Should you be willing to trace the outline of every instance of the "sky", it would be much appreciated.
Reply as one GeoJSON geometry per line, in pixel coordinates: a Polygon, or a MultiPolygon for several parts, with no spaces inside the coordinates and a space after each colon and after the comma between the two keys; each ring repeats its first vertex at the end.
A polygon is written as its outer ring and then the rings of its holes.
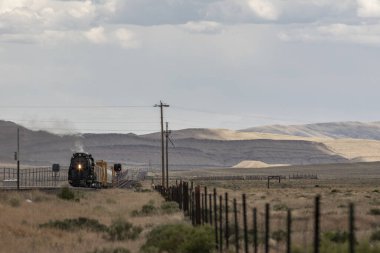
{"type": "Polygon", "coordinates": [[[0,119],[13,121],[32,128],[61,133],[82,132],[133,132],[139,134],[158,131],[160,126],[159,109],[153,106],[162,100],[171,106],[163,111],[171,129],[194,128],[219,128],[242,129],[255,126],[277,124],[297,124],[338,121],[379,121],[380,67],[380,0],[114,0],[0,0],[0,119]]]}

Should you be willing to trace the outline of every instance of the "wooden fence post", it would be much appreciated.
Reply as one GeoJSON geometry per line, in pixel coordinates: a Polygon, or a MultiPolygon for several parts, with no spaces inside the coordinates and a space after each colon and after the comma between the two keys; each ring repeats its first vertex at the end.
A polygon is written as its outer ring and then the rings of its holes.
{"type": "Polygon", "coordinates": [[[287,214],[287,243],[286,248],[287,246],[286,251],[287,253],[291,253],[291,232],[292,234],[291,226],[292,220],[291,215],[291,211],[292,210],[288,209],[287,214]]]}
{"type": "Polygon", "coordinates": [[[314,221],[314,253],[319,253],[320,251],[320,197],[319,195],[315,197],[315,209],[314,216],[315,214],[314,221]]]}
{"type": "Polygon", "coordinates": [[[265,243],[265,253],[269,253],[270,247],[269,243],[270,229],[270,206],[268,202],[265,206],[265,239],[264,237],[265,243]]]}
{"type": "Polygon", "coordinates": [[[244,237],[244,245],[245,253],[247,253],[249,252],[248,245],[248,235],[247,218],[246,200],[246,194],[242,194],[242,198],[243,212],[243,219],[244,237]]]}
{"type": "Polygon", "coordinates": [[[226,191],[225,196],[225,234],[226,248],[228,251],[229,247],[229,209],[228,198],[228,194],[226,191]]]}
{"type": "Polygon", "coordinates": [[[214,224],[215,238],[216,246],[217,250],[219,246],[218,228],[218,224],[217,220],[218,222],[217,215],[217,195],[215,187],[213,190],[214,212],[214,224]]]}
{"type": "Polygon", "coordinates": [[[354,209],[354,205],[355,204],[351,203],[349,205],[349,253],[354,253],[355,251],[355,231],[355,222],[354,209]]]}
{"type": "Polygon", "coordinates": [[[233,200],[234,217],[234,221],[235,235],[235,252],[238,253],[239,253],[239,247],[240,249],[239,242],[239,227],[238,223],[237,208],[237,202],[235,198],[233,200]]]}
{"type": "Polygon", "coordinates": [[[195,209],[196,221],[196,225],[201,225],[201,210],[200,210],[201,208],[200,203],[201,205],[200,200],[200,188],[201,187],[197,186],[195,188],[195,209]]]}
{"type": "Polygon", "coordinates": [[[253,208],[253,245],[254,253],[258,253],[258,241],[257,232],[258,234],[257,225],[257,209],[255,208],[253,208]]]}

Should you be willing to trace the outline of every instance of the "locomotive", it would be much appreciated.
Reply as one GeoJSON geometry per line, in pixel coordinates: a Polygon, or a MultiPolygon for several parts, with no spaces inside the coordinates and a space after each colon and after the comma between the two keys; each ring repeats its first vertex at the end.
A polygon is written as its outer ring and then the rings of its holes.
{"type": "Polygon", "coordinates": [[[107,164],[105,161],[101,160],[95,162],[91,154],[85,153],[74,153],[71,158],[71,160],[68,172],[68,180],[70,185],[76,187],[90,187],[97,188],[108,187],[112,186],[112,181],[115,175],[114,176],[115,171],[107,168],[107,164]]]}

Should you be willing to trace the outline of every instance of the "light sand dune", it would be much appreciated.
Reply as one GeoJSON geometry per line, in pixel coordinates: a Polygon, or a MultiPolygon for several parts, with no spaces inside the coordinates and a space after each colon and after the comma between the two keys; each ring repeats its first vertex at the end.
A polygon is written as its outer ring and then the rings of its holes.
{"type": "Polygon", "coordinates": [[[243,161],[238,164],[232,167],[235,168],[267,168],[271,167],[288,166],[285,164],[269,164],[259,161],[249,160],[245,160],[247,161],[243,161]]]}

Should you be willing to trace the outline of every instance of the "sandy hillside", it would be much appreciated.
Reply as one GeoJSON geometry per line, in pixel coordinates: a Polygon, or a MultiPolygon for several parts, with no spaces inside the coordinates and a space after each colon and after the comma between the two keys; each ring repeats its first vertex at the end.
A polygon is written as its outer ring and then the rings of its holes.
{"type": "MultiPolygon", "coordinates": [[[[220,140],[253,140],[260,139],[283,140],[313,140],[313,138],[304,137],[270,133],[248,132],[244,132],[231,130],[227,129],[208,129],[204,128],[204,129],[198,128],[200,129],[188,129],[172,131],[172,135],[171,136],[173,140],[192,138],[197,139],[220,140]]],[[[161,138],[159,133],[152,133],[154,134],[142,135],[145,137],[157,139],[161,138]]]]}
{"type": "Polygon", "coordinates": [[[354,161],[360,161],[367,162],[376,161],[380,161],[380,141],[371,140],[349,139],[336,139],[334,140],[321,140],[322,144],[323,143],[333,151],[340,155],[345,157],[354,161]]]}
{"type": "MultiPolygon", "coordinates": [[[[243,132],[225,129],[188,129],[184,130],[175,131],[173,138],[178,139],[192,138],[199,139],[206,139],[230,141],[237,140],[255,140],[259,139],[282,140],[300,140],[318,142],[325,144],[332,151],[346,158],[356,162],[361,161],[365,162],[369,161],[380,161],[380,141],[375,140],[363,139],[341,138],[343,139],[336,138],[332,138],[326,135],[321,135],[324,137],[319,137],[315,136],[311,137],[305,137],[281,134],[253,132],[243,132]]],[[[252,161],[243,161],[235,166],[237,167],[242,168],[260,168],[274,166],[260,161],[252,161]]]]}

